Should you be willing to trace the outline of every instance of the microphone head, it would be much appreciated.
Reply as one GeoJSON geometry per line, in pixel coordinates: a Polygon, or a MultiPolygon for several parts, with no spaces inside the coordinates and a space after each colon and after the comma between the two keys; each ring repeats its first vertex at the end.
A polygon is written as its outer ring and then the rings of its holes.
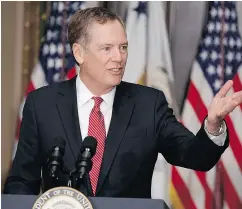
{"type": "Polygon", "coordinates": [[[52,147],[52,151],[58,147],[60,151],[64,155],[66,143],[65,139],[64,139],[61,137],[56,137],[54,140],[54,142],[52,147]]]}
{"type": "Polygon", "coordinates": [[[97,142],[97,141],[94,137],[90,136],[87,136],[83,141],[81,147],[81,153],[83,152],[88,148],[89,148],[91,153],[92,153],[92,156],[94,156],[96,152],[97,142]]]}

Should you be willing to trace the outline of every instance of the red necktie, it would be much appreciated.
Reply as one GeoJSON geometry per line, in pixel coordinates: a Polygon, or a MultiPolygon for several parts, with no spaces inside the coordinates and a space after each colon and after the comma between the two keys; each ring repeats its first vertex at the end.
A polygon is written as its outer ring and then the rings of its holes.
{"type": "Polygon", "coordinates": [[[93,191],[93,192],[95,196],[97,184],[103,156],[105,144],[106,134],[105,128],[104,117],[101,111],[100,110],[100,106],[103,101],[104,100],[100,97],[93,97],[94,101],[94,106],[90,114],[89,120],[88,135],[89,136],[93,136],[97,141],[97,146],[96,153],[92,159],[93,165],[91,170],[89,174],[90,174],[90,178],[93,191]]]}

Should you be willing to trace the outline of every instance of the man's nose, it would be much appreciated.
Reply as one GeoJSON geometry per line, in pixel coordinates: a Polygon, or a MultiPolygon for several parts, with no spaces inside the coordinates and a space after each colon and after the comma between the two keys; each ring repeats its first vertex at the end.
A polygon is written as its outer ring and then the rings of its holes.
{"type": "Polygon", "coordinates": [[[114,49],[112,53],[112,58],[111,56],[112,61],[119,62],[123,61],[122,60],[122,54],[120,50],[121,49],[114,49]]]}

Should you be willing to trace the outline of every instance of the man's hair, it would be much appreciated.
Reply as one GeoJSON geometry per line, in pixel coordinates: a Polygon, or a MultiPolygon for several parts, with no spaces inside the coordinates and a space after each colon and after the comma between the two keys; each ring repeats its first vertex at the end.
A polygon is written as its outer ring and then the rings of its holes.
{"type": "Polygon", "coordinates": [[[82,10],[77,11],[71,18],[68,27],[68,33],[67,33],[69,41],[71,47],[72,49],[73,44],[79,42],[77,41],[81,41],[82,44],[86,45],[88,41],[88,29],[91,25],[92,23],[96,21],[100,24],[104,24],[109,21],[113,21],[118,20],[125,29],[124,21],[123,23],[122,19],[119,16],[103,7],[92,7],[94,8],[89,8],[82,10]]]}

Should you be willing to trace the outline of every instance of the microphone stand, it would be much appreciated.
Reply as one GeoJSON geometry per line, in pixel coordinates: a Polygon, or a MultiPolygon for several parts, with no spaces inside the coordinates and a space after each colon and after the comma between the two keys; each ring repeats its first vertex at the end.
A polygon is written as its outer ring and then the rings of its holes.
{"type": "Polygon", "coordinates": [[[65,167],[63,167],[62,172],[67,175],[68,175],[67,186],[68,187],[73,188],[79,191],[85,191],[85,186],[87,186],[86,179],[87,176],[85,172],[82,172],[83,170],[81,167],[81,172],[78,172],[79,171],[75,168],[72,170],[70,170],[65,167]]]}
{"type": "MultiPolygon", "coordinates": [[[[78,170],[74,173],[75,179],[75,189],[79,190],[80,191],[84,191],[86,187],[87,190],[87,183],[86,179],[87,181],[88,170],[86,170],[86,166],[85,168],[82,164],[79,170],[78,170]]],[[[91,159],[90,162],[85,162],[86,164],[90,163],[92,165],[91,159]]]]}
{"type": "Polygon", "coordinates": [[[68,175],[68,178],[66,186],[72,188],[73,188],[73,173],[77,170],[75,169],[71,170],[67,168],[67,167],[63,165],[63,169],[62,170],[63,174],[68,175]]]}
{"type": "Polygon", "coordinates": [[[91,170],[92,166],[92,161],[89,155],[90,155],[90,150],[91,149],[87,148],[84,150],[89,152],[87,153],[84,152],[82,155],[82,158],[80,158],[78,164],[77,162],[76,171],[74,174],[75,178],[75,187],[73,187],[79,191],[83,191],[87,190],[88,192],[88,185],[87,181],[88,177],[88,172],[91,170]]]}
{"type": "Polygon", "coordinates": [[[63,162],[62,160],[63,154],[61,152],[60,147],[56,146],[52,152],[51,158],[48,159],[47,166],[49,169],[49,176],[51,180],[52,188],[57,187],[58,185],[58,181],[59,179],[58,174],[61,169],[62,171],[63,166],[63,162]]]}
{"type": "Polygon", "coordinates": [[[86,175],[87,174],[83,174],[81,175],[76,177],[76,189],[79,191],[84,191],[86,187],[87,190],[86,175]]]}
{"type": "Polygon", "coordinates": [[[51,177],[52,187],[53,188],[58,186],[58,178],[59,180],[58,176],[53,175],[55,174],[50,174],[52,175],[49,177],[51,177]]]}

